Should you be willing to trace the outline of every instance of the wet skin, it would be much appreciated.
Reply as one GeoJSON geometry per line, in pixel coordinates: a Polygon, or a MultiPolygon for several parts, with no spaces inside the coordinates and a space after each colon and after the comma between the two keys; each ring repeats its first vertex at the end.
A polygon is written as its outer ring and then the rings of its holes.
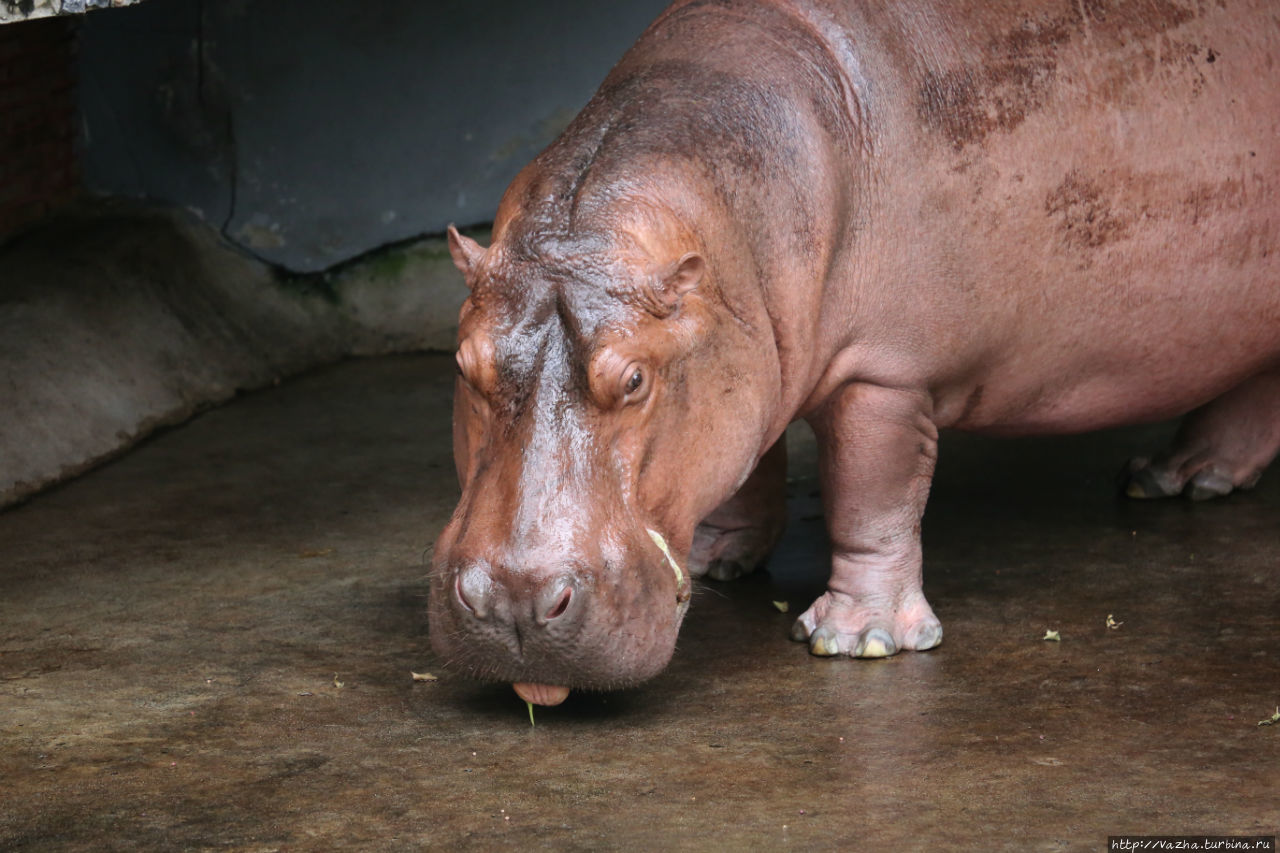
{"type": "Polygon", "coordinates": [[[943,631],[921,590],[920,530],[941,429],[1017,434],[1078,431],[1191,413],[1174,447],[1132,464],[1131,496],[1216,496],[1253,484],[1280,449],[1280,82],[1270,58],[1280,52],[1280,24],[1265,3],[1228,3],[1204,10],[1166,2],[867,3],[677,2],[649,28],[566,132],[517,177],[502,199],[488,249],[450,230],[450,249],[471,290],[460,321],[454,445],[463,496],[434,553],[430,620],[433,645],[450,665],[482,679],[605,689],[653,677],[670,658],[693,576],[730,577],[760,565],[782,529],[785,458],[779,438],[792,419],[807,418],[819,440],[824,503],[833,549],[830,587],[797,621],[793,635],[817,654],[874,657],[937,646],[943,631]]]}

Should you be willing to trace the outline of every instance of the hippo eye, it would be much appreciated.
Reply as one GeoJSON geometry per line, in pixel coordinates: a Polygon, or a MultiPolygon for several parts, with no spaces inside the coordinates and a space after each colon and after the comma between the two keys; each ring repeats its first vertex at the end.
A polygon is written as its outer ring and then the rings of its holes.
{"type": "Polygon", "coordinates": [[[628,395],[633,394],[640,389],[643,382],[643,372],[637,367],[626,382],[625,391],[628,395]]]}
{"type": "Polygon", "coordinates": [[[640,359],[630,356],[624,356],[611,352],[606,352],[597,358],[592,370],[592,393],[598,405],[605,409],[628,406],[642,402],[650,395],[654,382],[650,372],[650,366],[640,359]]]}

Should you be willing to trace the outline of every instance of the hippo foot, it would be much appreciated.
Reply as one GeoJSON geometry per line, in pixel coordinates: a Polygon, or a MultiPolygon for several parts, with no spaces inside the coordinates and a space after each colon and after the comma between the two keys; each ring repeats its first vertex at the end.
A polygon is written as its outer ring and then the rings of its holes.
{"type": "Polygon", "coordinates": [[[939,645],[942,640],[942,627],[922,593],[916,592],[892,608],[862,604],[845,594],[827,591],[792,625],[792,640],[808,642],[812,654],[820,656],[847,656],[859,658],[878,658],[890,656],[901,650],[923,651],[939,645]]]}
{"type": "Polygon", "coordinates": [[[696,577],[704,576],[717,581],[729,581],[753,573],[764,565],[778,537],[776,530],[757,527],[726,529],[705,522],[696,528],[693,543],[688,561],[690,573],[696,577]]]}
{"type": "Polygon", "coordinates": [[[1202,501],[1225,496],[1238,489],[1247,490],[1257,484],[1261,471],[1242,476],[1233,476],[1215,464],[1196,459],[1176,461],[1172,458],[1155,461],[1140,457],[1129,460],[1125,492],[1128,497],[1138,499],[1151,499],[1182,495],[1194,501],[1202,501]]]}
{"type": "Polygon", "coordinates": [[[1253,487],[1280,450],[1280,369],[1250,377],[1227,393],[1188,415],[1180,426],[1170,450],[1151,459],[1139,458],[1129,462],[1126,492],[1131,498],[1157,498],[1181,494],[1193,500],[1206,500],[1253,487]]]}

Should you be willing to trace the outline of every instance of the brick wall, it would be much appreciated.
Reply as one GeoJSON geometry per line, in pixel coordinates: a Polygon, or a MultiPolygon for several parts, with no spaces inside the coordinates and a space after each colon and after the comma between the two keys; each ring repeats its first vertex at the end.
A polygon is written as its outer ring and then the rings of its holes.
{"type": "Polygon", "coordinates": [[[80,182],[75,145],[75,47],[76,19],[48,18],[0,26],[0,241],[45,216],[78,195],[80,182]]]}

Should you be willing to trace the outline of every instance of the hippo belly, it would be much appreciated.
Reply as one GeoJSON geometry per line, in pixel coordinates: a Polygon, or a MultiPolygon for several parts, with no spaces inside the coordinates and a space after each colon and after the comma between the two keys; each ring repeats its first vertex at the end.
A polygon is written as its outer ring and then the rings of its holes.
{"type": "Polygon", "coordinates": [[[502,199],[487,249],[450,230],[452,255],[472,291],[460,319],[454,443],[463,499],[434,551],[431,604],[432,642],[448,663],[477,677],[518,682],[523,696],[562,698],[566,688],[629,685],[657,674],[669,659],[695,576],[728,578],[760,566],[782,531],[786,424],[805,417],[817,433],[833,566],[828,590],[797,621],[792,635],[816,654],[876,657],[937,646],[943,631],[921,590],[920,526],[943,428],[1010,434],[1075,431],[1190,413],[1171,448],[1131,463],[1129,495],[1211,497],[1253,485],[1280,448],[1280,73],[1280,21],[1266,3],[1091,2],[857,2],[690,0],[669,7],[622,59],[568,130],[517,177],[502,199]]]}

